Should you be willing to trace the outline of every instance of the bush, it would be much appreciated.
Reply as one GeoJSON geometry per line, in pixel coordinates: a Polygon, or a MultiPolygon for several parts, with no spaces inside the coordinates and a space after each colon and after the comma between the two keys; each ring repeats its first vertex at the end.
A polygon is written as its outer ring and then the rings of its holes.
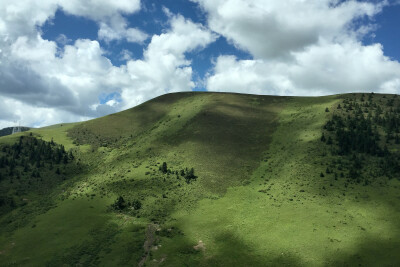
{"type": "Polygon", "coordinates": [[[160,171],[165,174],[166,173],[168,172],[167,163],[165,162],[164,161],[161,167],[160,165],[160,171]]]}
{"type": "Polygon", "coordinates": [[[191,168],[190,170],[186,172],[185,177],[186,182],[189,183],[193,180],[196,180],[197,179],[197,175],[196,177],[194,173],[194,168],[191,168]]]}
{"type": "Polygon", "coordinates": [[[124,198],[121,196],[119,196],[116,201],[112,204],[112,208],[116,210],[122,210],[126,208],[126,204],[124,198]]]}
{"type": "Polygon", "coordinates": [[[142,203],[138,200],[133,200],[131,206],[136,210],[137,210],[141,209],[142,205],[142,203]]]}

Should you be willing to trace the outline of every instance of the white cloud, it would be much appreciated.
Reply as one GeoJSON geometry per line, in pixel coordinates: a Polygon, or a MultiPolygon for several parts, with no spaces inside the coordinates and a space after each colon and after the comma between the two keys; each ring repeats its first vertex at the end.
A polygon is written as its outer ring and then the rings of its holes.
{"type": "Polygon", "coordinates": [[[127,108],[155,96],[168,92],[189,91],[196,85],[192,81],[192,70],[190,63],[185,57],[185,53],[206,47],[209,43],[214,42],[217,36],[202,26],[185,19],[179,15],[170,17],[171,29],[167,32],[160,35],[153,36],[149,45],[145,51],[143,60],[132,60],[127,62],[126,70],[130,78],[129,84],[123,87],[122,94],[123,103],[123,108],[127,108]]]}
{"type": "Polygon", "coordinates": [[[65,34],[59,34],[56,39],[57,43],[61,44],[62,45],[70,44],[73,40],[68,38],[65,34]]]}
{"type": "Polygon", "coordinates": [[[67,0],[48,0],[44,1],[28,0],[20,0],[16,1],[10,0],[2,0],[0,10],[0,38],[4,39],[14,39],[20,36],[33,36],[37,35],[37,30],[36,26],[41,26],[49,19],[54,17],[56,10],[60,8],[68,14],[85,17],[98,22],[100,26],[99,37],[108,40],[120,39],[125,38],[131,42],[141,42],[147,39],[147,35],[139,30],[134,28],[129,28],[125,19],[121,14],[132,14],[140,10],[141,7],[140,0],[121,0],[117,1],[111,0],[67,0]]]}
{"type": "Polygon", "coordinates": [[[115,16],[111,19],[109,19],[104,22],[100,22],[100,28],[98,32],[98,37],[108,42],[115,40],[120,40],[125,39],[129,42],[142,43],[147,39],[148,39],[148,35],[138,29],[134,28],[128,28],[126,20],[121,16],[115,16]]]}
{"type": "MultiPolygon", "coordinates": [[[[104,115],[117,110],[118,109],[106,110],[100,104],[97,110],[92,110],[88,107],[99,102],[98,97],[100,93],[108,93],[118,88],[109,83],[107,77],[115,68],[105,56],[97,41],[83,40],[77,40],[73,45],[67,45],[69,41],[64,43],[65,47],[61,51],[56,42],[42,39],[39,27],[53,17],[58,8],[66,8],[71,14],[86,16],[93,19],[109,19],[113,16],[119,16],[122,9],[132,12],[136,11],[140,8],[139,1],[100,1],[52,1],[33,1],[29,0],[13,1],[3,0],[0,9],[0,95],[3,107],[13,111],[13,120],[17,118],[25,124],[46,125],[56,122],[76,120],[104,115]]],[[[2,112],[0,116],[0,121],[8,121],[12,124],[10,116],[2,112]]]]}
{"type": "Polygon", "coordinates": [[[376,4],[371,2],[324,0],[292,0],[284,1],[262,0],[195,0],[207,13],[209,27],[226,38],[238,48],[249,52],[255,58],[251,60],[239,60],[232,56],[223,55],[216,60],[213,72],[208,74],[206,82],[208,90],[217,91],[231,91],[247,93],[291,95],[319,95],[359,91],[399,92],[400,63],[384,56],[382,45],[376,44],[367,46],[362,44],[361,39],[375,29],[377,25],[367,24],[357,27],[357,20],[363,18],[373,19],[387,4],[387,0],[376,4]]]}
{"type": "Polygon", "coordinates": [[[122,61],[127,61],[132,59],[133,55],[134,54],[130,51],[126,49],[124,49],[120,52],[119,59],[122,61]]]}
{"type": "Polygon", "coordinates": [[[17,1],[11,0],[2,0],[0,10],[0,41],[4,42],[18,38],[20,36],[36,36],[37,34],[36,26],[42,26],[49,18],[53,17],[58,7],[58,0],[34,1],[36,0],[21,0],[17,1]]]}
{"type": "Polygon", "coordinates": [[[6,9],[0,8],[1,29],[0,50],[0,125],[5,126],[7,121],[11,126],[13,120],[19,120],[22,124],[30,126],[41,126],[61,122],[75,121],[107,114],[135,105],[166,92],[191,90],[194,85],[191,80],[192,70],[189,62],[185,57],[186,52],[204,47],[217,38],[209,30],[180,16],[170,16],[170,29],[165,30],[163,34],[153,36],[142,60],[132,60],[132,54],[125,53],[126,65],[115,67],[106,56],[98,41],[83,39],[79,39],[72,43],[65,36],[60,36],[60,40],[67,40],[62,48],[55,42],[43,39],[38,27],[54,16],[57,8],[62,8],[71,14],[88,17],[99,21],[99,24],[108,23],[114,27],[109,34],[115,34],[115,30],[120,31],[117,37],[108,36],[109,40],[125,38],[129,41],[141,42],[148,36],[128,26],[121,14],[125,12],[135,12],[140,6],[131,4],[138,1],[121,1],[114,5],[112,1],[104,1],[106,8],[95,1],[48,2],[48,5],[38,4],[30,9],[26,5],[34,5],[33,1],[24,0],[16,2],[9,2],[6,9]],[[101,104],[99,99],[101,95],[119,95],[113,99],[108,99],[106,103],[101,104]],[[125,10],[124,3],[130,6],[125,10]],[[12,109],[12,113],[4,112],[12,109]],[[8,31],[16,28],[15,32],[8,31]]]}
{"type": "Polygon", "coordinates": [[[117,1],[113,0],[90,0],[86,1],[76,0],[70,0],[66,1],[60,1],[60,5],[64,11],[70,14],[80,16],[87,17],[98,22],[100,27],[98,33],[98,37],[108,42],[115,40],[120,40],[125,39],[129,42],[134,42],[141,43],[148,38],[147,34],[135,28],[129,28],[126,19],[120,14],[131,14],[139,11],[141,7],[140,0],[121,0],[117,1]]]}
{"type": "Polygon", "coordinates": [[[376,5],[370,3],[351,1],[345,1],[339,4],[337,0],[288,0],[284,1],[266,0],[194,0],[203,7],[208,14],[208,23],[210,28],[224,36],[238,47],[249,52],[257,58],[266,58],[290,56],[291,51],[300,51],[306,47],[315,43],[321,38],[332,40],[343,37],[346,33],[351,33],[352,23],[355,19],[365,16],[371,17],[382,10],[382,4],[376,5]]]}
{"type": "Polygon", "coordinates": [[[399,80],[400,64],[390,60],[384,56],[380,45],[364,46],[357,42],[349,42],[340,44],[318,44],[310,47],[305,51],[294,54],[295,61],[283,62],[260,60],[238,60],[232,56],[220,56],[215,63],[214,74],[207,79],[207,88],[212,91],[232,91],[246,93],[282,95],[319,95],[352,92],[376,92],[399,93],[400,87],[399,80]]]}
{"type": "Polygon", "coordinates": [[[74,114],[61,109],[48,108],[44,107],[39,107],[35,105],[31,105],[17,100],[5,97],[0,96],[0,114],[2,114],[0,118],[0,129],[16,125],[16,123],[22,126],[38,127],[60,123],[64,123],[80,121],[89,119],[90,118],[74,114]]]}
{"type": "Polygon", "coordinates": [[[139,11],[141,6],[140,0],[117,0],[119,1],[111,0],[87,0],[83,1],[79,0],[67,0],[69,1],[60,0],[59,3],[62,7],[64,11],[73,15],[88,17],[94,20],[100,21],[114,16],[121,13],[130,14],[139,11]]]}

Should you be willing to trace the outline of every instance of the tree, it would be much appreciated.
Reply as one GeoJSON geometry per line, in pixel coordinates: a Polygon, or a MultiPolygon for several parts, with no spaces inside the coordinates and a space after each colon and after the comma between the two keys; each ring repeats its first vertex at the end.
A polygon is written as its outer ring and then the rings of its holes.
{"type": "Polygon", "coordinates": [[[119,196],[116,201],[112,204],[112,207],[116,210],[122,210],[126,208],[126,204],[124,198],[121,196],[119,196]]]}
{"type": "Polygon", "coordinates": [[[164,161],[161,167],[160,165],[160,171],[165,174],[166,173],[168,172],[167,163],[165,162],[164,161]]]}
{"type": "Polygon", "coordinates": [[[68,163],[68,157],[66,153],[63,158],[63,163],[66,164],[68,163]]]}
{"type": "Polygon", "coordinates": [[[142,206],[142,203],[138,200],[133,200],[131,205],[135,210],[139,210],[142,206]]]}
{"type": "Polygon", "coordinates": [[[325,133],[323,133],[320,140],[323,142],[327,141],[326,140],[326,138],[324,134],[325,133]]]}
{"type": "Polygon", "coordinates": [[[329,135],[327,143],[328,145],[332,145],[333,143],[333,141],[331,137],[329,135]]]}
{"type": "Polygon", "coordinates": [[[187,183],[190,183],[191,181],[196,179],[198,177],[196,176],[195,176],[194,172],[194,168],[191,168],[190,170],[186,172],[185,179],[187,183]]]}

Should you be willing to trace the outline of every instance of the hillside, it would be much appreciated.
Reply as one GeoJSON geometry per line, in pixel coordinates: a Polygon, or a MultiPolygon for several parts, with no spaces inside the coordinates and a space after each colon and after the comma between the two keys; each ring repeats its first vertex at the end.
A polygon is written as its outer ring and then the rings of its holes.
{"type": "Polygon", "coordinates": [[[0,266],[160,266],[395,266],[400,264],[400,98],[395,95],[354,94],[319,97],[287,97],[198,92],[163,95],[129,110],[81,123],[56,125],[0,138],[0,266]]]}

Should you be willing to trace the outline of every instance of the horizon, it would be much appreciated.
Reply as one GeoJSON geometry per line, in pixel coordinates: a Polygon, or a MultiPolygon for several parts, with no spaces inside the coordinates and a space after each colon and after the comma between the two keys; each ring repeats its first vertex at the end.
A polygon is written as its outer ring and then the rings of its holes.
{"type": "Polygon", "coordinates": [[[167,93],[200,91],[285,96],[321,96],[351,93],[369,93],[400,94],[400,53],[398,49],[400,42],[400,30],[396,26],[400,21],[397,15],[400,11],[399,1],[367,1],[309,0],[300,2],[292,0],[284,4],[271,1],[195,0],[163,1],[159,0],[143,1],[139,0],[116,2],[105,0],[95,2],[75,1],[65,3],[57,0],[35,3],[31,0],[15,1],[6,0],[0,10],[0,129],[14,126],[16,121],[26,127],[42,127],[56,124],[82,121],[96,118],[128,109],[167,93]]]}

